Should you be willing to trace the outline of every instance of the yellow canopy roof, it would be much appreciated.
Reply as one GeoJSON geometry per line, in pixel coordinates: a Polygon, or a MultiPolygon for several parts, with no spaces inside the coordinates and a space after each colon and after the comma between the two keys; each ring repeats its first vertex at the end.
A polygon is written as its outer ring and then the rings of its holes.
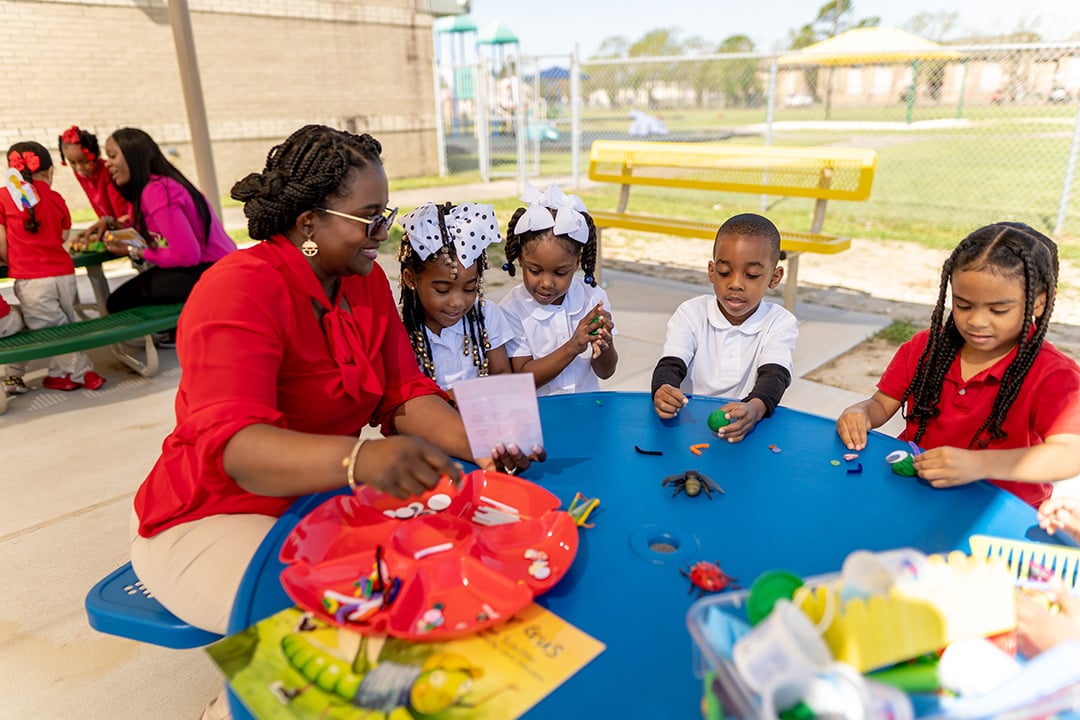
{"type": "Polygon", "coordinates": [[[847,65],[888,64],[906,62],[916,59],[950,59],[962,57],[962,53],[947,48],[939,44],[899,29],[891,27],[869,27],[853,29],[793,52],[781,55],[777,62],[782,65],[847,65]]]}

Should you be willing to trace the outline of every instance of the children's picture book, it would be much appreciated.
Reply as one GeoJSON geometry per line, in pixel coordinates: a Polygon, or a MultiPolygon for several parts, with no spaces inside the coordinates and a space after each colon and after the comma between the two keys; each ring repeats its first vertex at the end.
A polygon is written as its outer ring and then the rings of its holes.
{"type": "Polygon", "coordinates": [[[474,458],[490,457],[493,448],[500,443],[506,446],[515,444],[527,455],[533,446],[544,446],[536,394],[534,376],[530,373],[511,373],[461,380],[454,383],[453,390],[474,458]]]}
{"type": "Polygon", "coordinates": [[[500,720],[519,717],[601,653],[606,646],[535,603],[503,623],[469,637],[436,643],[416,643],[383,636],[362,636],[348,629],[328,624],[297,608],[289,608],[210,646],[207,651],[227,676],[231,689],[257,720],[296,719],[409,719],[500,720]]]}

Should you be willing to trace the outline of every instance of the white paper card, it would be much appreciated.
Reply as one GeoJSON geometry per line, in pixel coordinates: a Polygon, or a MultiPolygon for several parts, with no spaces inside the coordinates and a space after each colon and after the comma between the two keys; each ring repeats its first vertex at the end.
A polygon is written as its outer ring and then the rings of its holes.
{"type": "Polygon", "coordinates": [[[513,373],[474,378],[455,382],[453,388],[458,408],[463,420],[474,458],[490,457],[493,449],[501,442],[504,446],[517,445],[525,455],[529,454],[533,446],[544,446],[533,375],[529,373],[513,373]]]}

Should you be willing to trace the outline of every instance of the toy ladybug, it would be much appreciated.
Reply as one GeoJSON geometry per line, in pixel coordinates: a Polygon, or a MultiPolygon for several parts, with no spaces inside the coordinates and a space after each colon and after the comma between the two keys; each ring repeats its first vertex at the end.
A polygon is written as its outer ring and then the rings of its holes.
{"type": "Polygon", "coordinates": [[[723,572],[718,563],[713,563],[706,561],[699,561],[687,569],[680,568],[678,572],[690,580],[691,585],[688,591],[690,594],[696,587],[699,591],[698,597],[702,597],[707,592],[712,593],[742,587],[736,583],[738,579],[730,576],[723,572]]]}

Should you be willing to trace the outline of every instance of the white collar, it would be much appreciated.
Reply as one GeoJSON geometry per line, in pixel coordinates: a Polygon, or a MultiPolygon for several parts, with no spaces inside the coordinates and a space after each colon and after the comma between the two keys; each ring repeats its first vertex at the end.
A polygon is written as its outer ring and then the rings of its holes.
{"type": "Polygon", "coordinates": [[[525,297],[525,306],[531,317],[541,321],[546,320],[561,312],[569,316],[573,316],[584,311],[587,300],[584,283],[575,276],[571,281],[570,286],[560,305],[549,304],[545,305],[540,304],[522,285],[523,293],[525,297]]]}

